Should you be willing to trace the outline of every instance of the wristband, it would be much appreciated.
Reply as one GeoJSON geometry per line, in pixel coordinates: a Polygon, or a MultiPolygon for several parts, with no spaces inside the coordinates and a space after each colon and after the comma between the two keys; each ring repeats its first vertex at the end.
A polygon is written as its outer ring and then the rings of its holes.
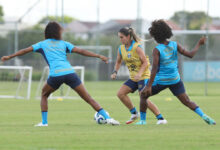
{"type": "Polygon", "coordinates": [[[117,71],[115,69],[112,73],[112,74],[116,73],[117,75],[117,71]]]}

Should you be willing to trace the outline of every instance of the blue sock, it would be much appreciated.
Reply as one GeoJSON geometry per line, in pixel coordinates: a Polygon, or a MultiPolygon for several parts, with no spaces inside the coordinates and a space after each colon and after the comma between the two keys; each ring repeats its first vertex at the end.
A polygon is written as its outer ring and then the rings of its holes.
{"type": "Polygon", "coordinates": [[[164,120],[163,116],[161,115],[163,114],[160,114],[155,117],[159,120],[164,120]]]}
{"type": "Polygon", "coordinates": [[[137,111],[135,107],[131,109],[130,112],[132,114],[137,114],[137,111]]]}
{"type": "Polygon", "coordinates": [[[142,120],[146,120],[146,112],[140,112],[140,119],[142,120]]]}
{"type": "Polygon", "coordinates": [[[110,117],[102,107],[98,112],[100,114],[106,119],[110,119],[110,117]]]}
{"type": "Polygon", "coordinates": [[[48,124],[47,120],[48,112],[46,111],[42,111],[42,124],[48,124]]]}
{"type": "Polygon", "coordinates": [[[204,115],[203,111],[198,107],[193,111],[196,113],[201,117],[204,115]]]}

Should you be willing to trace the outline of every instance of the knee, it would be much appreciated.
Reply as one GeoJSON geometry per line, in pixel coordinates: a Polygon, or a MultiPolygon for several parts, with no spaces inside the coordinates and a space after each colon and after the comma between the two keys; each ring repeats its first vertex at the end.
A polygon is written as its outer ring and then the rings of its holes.
{"type": "Polygon", "coordinates": [[[141,92],[140,97],[142,101],[142,99],[146,100],[149,96],[145,93],[141,92]]]}
{"type": "Polygon", "coordinates": [[[119,99],[123,99],[124,95],[125,96],[127,95],[123,93],[124,92],[118,91],[117,96],[119,99]]]}
{"type": "Polygon", "coordinates": [[[42,97],[47,97],[48,98],[50,94],[50,93],[44,90],[43,89],[41,93],[42,97]]]}

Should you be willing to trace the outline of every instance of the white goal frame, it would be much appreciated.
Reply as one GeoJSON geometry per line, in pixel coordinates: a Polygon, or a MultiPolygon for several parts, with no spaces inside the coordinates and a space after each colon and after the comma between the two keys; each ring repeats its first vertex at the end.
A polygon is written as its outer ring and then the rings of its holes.
{"type": "Polygon", "coordinates": [[[31,92],[32,76],[33,67],[29,66],[0,66],[0,71],[1,69],[10,70],[19,70],[20,75],[21,74],[25,73],[20,70],[27,70],[29,71],[28,76],[28,82],[27,91],[27,95],[28,96],[24,97],[17,95],[19,94],[19,90],[21,86],[22,82],[24,76],[22,74],[17,88],[16,93],[13,97],[13,95],[0,95],[0,98],[10,98],[21,99],[25,99],[30,100],[31,92]]]}
{"type": "MultiPolygon", "coordinates": [[[[48,77],[49,73],[49,67],[47,66],[45,66],[43,71],[41,77],[39,84],[36,91],[35,98],[39,100],[40,98],[41,97],[37,94],[39,94],[41,90],[41,86],[42,88],[44,83],[45,84],[44,80],[43,82],[45,73],[48,77]]],[[[48,97],[48,99],[61,99],[59,98],[64,99],[73,99],[77,98],[75,97],[68,96],[70,91],[71,91],[71,89],[69,86],[68,89],[64,96],[53,96],[53,93],[49,95],[51,96],[48,97]]],[[[81,74],[80,78],[83,84],[84,84],[84,83],[85,67],[83,66],[73,66],[73,69],[76,70],[81,70],[81,74]]]]}

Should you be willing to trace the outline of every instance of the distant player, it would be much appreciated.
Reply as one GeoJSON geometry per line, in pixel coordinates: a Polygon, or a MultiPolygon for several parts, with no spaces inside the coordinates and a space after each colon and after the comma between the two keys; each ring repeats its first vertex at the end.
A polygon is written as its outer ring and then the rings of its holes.
{"type": "Polygon", "coordinates": [[[141,111],[145,112],[147,108],[146,102],[148,98],[152,95],[156,95],[161,91],[167,88],[171,89],[170,90],[183,104],[196,113],[206,122],[211,125],[215,125],[216,123],[214,120],[205,114],[203,112],[195,103],[191,101],[185,91],[184,85],[180,78],[178,70],[178,59],[177,54],[178,52],[183,55],[191,58],[196,54],[200,46],[205,44],[205,38],[203,37],[199,40],[195,47],[192,51],[189,51],[184,48],[178,43],[174,41],[167,40],[173,36],[172,31],[170,27],[166,23],[164,20],[156,20],[153,21],[149,30],[151,36],[155,39],[158,44],[153,51],[153,64],[150,79],[147,85],[143,90],[141,94],[141,101],[140,105],[141,107],[141,111]]]}
{"type": "MultiPolygon", "coordinates": [[[[139,116],[138,112],[132,103],[129,97],[128,96],[129,93],[134,93],[136,90],[141,91],[145,86],[145,85],[148,81],[150,74],[149,65],[150,67],[149,59],[150,58],[146,57],[140,43],[140,38],[137,36],[132,28],[123,28],[119,30],[118,35],[122,44],[119,47],[116,64],[115,65],[114,70],[111,76],[112,79],[116,79],[117,73],[121,65],[122,61],[123,60],[128,68],[129,69],[130,77],[121,87],[118,92],[117,96],[126,107],[130,110],[131,116],[130,120],[127,121],[126,124],[129,124],[135,121],[139,116]]],[[[163,117],[155,104],[148,100],[148,106],[153,113],[155,114],[157,119],[158,119],[157,124],[166,124],[167,122],[163,117]]],[[[141,110],[140,115],[141,121],[136,124],[146,124],[146,111],[142,112],[141,110]]]]}
{"type": "Polygon", "coordinates": [[[92,98],[86,90],[84,86],[67,59],[67,53],[75,53],[86,56],[99,58],[106,63],[108,63],[108,58],[104,56],[100,55],[84,50],[80,49],[76,47],[72,44],[68,42],[62,40],[62,36],[63,30],[59,24],[55,22],[49,22],[45,29],[45,40],[35,44],[27,48],[21,50],[11,55],[2,57],[1,60],[4,61],[8,60],[14,57],[19,56],[26,54],[30,52],[37,52],[42,54],[45,60],[49,66],[49,76],[47,82],[42,89],[41,100],[42,122],[41,122],[35,126],[48,126],[47,115],[48,117],[48,99],[49,95],[55,91],[64,83],[69,86],[78,93],[81,98],[86,102],[93,107],[93,109],[103,116],[104,116],[108,124],[119,125],[119,122],[109,117],[105,110],[92,98]]]}

